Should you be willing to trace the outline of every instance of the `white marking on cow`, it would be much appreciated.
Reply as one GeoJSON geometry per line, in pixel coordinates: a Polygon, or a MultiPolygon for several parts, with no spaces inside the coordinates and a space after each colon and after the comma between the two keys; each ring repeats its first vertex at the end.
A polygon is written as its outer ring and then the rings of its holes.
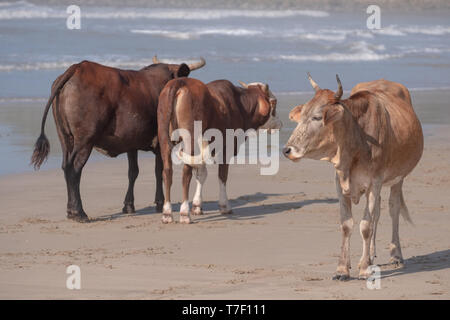
{"type": "Polygon", "coordinates": [[[188,214],[189,212],[190,207],[189,206],[189,201],[187,200],[185,201],[183,201],[180,207],[180,214],[188,214]]]}
{"type": "Polygon", "coordinates": [[[163,209],[163,213],[166,214],[172,214],[172,206],[170,202],[166,201],[164,204],[163,209]]]}
{"type": "Polygon", "coordinates": [[[190,213],[189,202],[188,200],[184,201],[183,201],[180,208],[180,223],[191,223],[190,213]]]}
{"type": "Polygon", "coordinates": [[[205,164],[194,169],[197,184],[196,189],[193,200],[193,211],[196,215],[201,213],[202,199],[202,189],[207,177],[207,169],[205,164]]]}
{"type": "Polygon", "coordinates": [[[226,186],[221,180],[219,183],[220,188],[219,197],[219,201],[220,211],[222,214],[226,214],[231,212],[231,207],[229,204],[228,198],[227,197],[226,186]]]}

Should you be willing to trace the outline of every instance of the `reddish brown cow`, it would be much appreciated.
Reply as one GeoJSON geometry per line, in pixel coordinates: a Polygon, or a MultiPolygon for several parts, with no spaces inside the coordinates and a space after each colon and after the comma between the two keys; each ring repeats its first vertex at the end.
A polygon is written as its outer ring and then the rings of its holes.
{"type": "MultiPolygon", "coordinates": [[[[171,140],[172,132],[177,129],[183,129],[190,133],[191,139],[183,137],[184,149],[180,157],[184,164],[183,171],[183,201],[180,211],[180,223],[191,223],[188,197],[189,193],[189,187],[194,167],[197,183],[197,188],[193,202],[193,214],[202,214],[202,200],[201,193],[207,174],[204,153],[205,149],[208,150],[208,143],[204,141],[194,141],[194,121],[201,121],[203,135],[206,130],[213,129],[219,130],[225,138],[226,129],[240,129],[244,130],[261,128],[270,129],[277,129],[281,127],[281,123],[276,116],[276,101],[267,84],[253,83],[248,85],[241,83],[245,88],[236,87],[230,82],[226,80],[219,80],[211,82],[206,85],[198,80],[190,78],[170,80],[161,93],[158,109],[158,139],[160,143],[164,168],[163,175],[166,198],[163,209],[162,222],[168,223],[173,221],[172,214],[170,189],[172,182],[172,162],[171,157],[172,145],[171,140]],[[199,143],[201,149],[200,158],[196,155],[194,156],[195,143],[199,143]]],[[[226,193],[226,184],[228,173],[228,165],[226,161],[219,163],[220,196],[219,203],[221,214],[231,213],[226,193]]],[[[226,155],[226,142],[224,140],[222,154],[226,155]]],[[[236,145],[234,150],[235,156],[237,151],[236,145]]]]}
{"type": "Polygon", "coordinates": [[[45,123],[49,108],[53,104],[53,114],[63,153],[62,167],[67,185],[68,199],[67,210],[68,218],[82,222],[89,219],[83,209],[80,194],[80,182],[82,170],[94,147],[105,155],[113,157],[126,152],[128,156],[129,168],[129,186],[124,202],[123,213],[134,213],[134,184],[139,172],[137,158],[137,150],[152,151],[156,154],[155,171],[157,183],[155,199],[157,210],[161,211],[164,200],[162,185],[162,165],[157,138],[157,122],[156,117],[159,94],[168,81],[175,78],[188,76],[190,71],[200,68],[205,64],[204,60],[190,65],[182,64],[178,65],[159,63],[155,55],[153,64],[138,71],[113,68],[87,61],[72,65],[54,81],[49,99],[44,112],[41,129],[41,134],[36,143],[31,162],[37,170],[48,156],[50,146],[44,132],[45,123]]]}
{"type": "Polygon", "coordinates": [[[336,92],[326,89],[322,89],[308,76],[316,95],[305,104],[295,107],[288,116],[298,123],[283,151],[285,156],[295,162],[303,158],[330,161],[336,169],[336,184],[340,205],[340,215],[342,234],[342,247],[336,274],[334,278],[338,280],[349,280],[350,258],[350,238],[353,226],[352,203],[358,203],[363,194],[367,199],[365,212],[360,224],[360,231],[363,242],[363,251],[359,264],[359,277],[364,278],[369,277],[372,272],[370,267],[376,255],[375,244],[377,225],[380,214],[381,190],[382,186],[390,186],[389,211],[392,221],[392,239],[390,248],[391,262],[395,264],[401,264],[403,260],[399,236],[399,215],[410,221],[407,207],[404,200],[402,188],[405,177],[415,168],[421,157],[423,150],[423,137],[421,125],[412,107],[410,95],[407,88],[400,84],[382,79],[358,84],[352,90],[349,99],[341,99],[343,92],[342,86],[338,76],[338,88],[336,92]]]}

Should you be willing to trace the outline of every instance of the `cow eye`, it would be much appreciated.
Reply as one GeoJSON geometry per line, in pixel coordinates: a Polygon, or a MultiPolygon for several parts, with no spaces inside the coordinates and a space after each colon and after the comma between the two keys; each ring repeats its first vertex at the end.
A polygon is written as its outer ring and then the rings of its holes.
{"type": "Polygon", "coordinates": [[[322,120],[322,116],[315,116],[317,117],[312,117],[312,120],[317,121],[318,121],[322,120]]]}

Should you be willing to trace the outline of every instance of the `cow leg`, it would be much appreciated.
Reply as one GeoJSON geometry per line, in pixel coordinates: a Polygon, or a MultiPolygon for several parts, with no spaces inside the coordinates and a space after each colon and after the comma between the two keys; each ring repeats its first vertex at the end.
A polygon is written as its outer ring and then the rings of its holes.
{"type": "Polygon", "coordinates": [[[139,170],[137,156],[138,150],[132,150],[127,153],[128,159],[128,166],[129,164],[128,175],[129,183],[127,193],[124,202],[124,206],[122,212],[125,213],[135,213],[134,198],[134,185],[139,173],[139,170]]]}
{"type": "Polygon", "coordinates": [[[375,217],[379,215],[380,205],[380,199],[381,183],[377,182],[374,182],[371,187],[367,194],[367,202],[365,210],[364,216],[360,223],[360,233],[363,240],[363,250],[361,258],[358,266],[359,268],[359,278],[364,279],[371,275],[371,272],[369,268],[372,263],[370,256],[370,245],[372,240],[372,236],[374,228],[375,217]]]}
{"type": "Polygon", "coordinates": [[[190,213],[189,202],[189,190],[190,182],[192,178],[192,167],[188,165],[185,164],[183,167],[182,185],[183,191],[183,200],[180,209],[180,223],[184,223],[188,224],[191,223],[190,213]]]}
{"type": "Polygon", "coordinates": [[[397,265],[403,265],[403,258],[400,244],[399,233],[399,217],[401,209],[407,210],[407,209],[404,203],[402,190],[403,180],[402,180],[391,187],[389,202],[389,211],[392,221],[392,240],[390,246],[390,262],[397,265]]]}
{"type": "Polygon", "coordinates": [[[219,203],[220,213],[223,214],[231,214],[232,212],[231,207],[228,200],[226,190],[226,185],[229,165],[227,164],[219,164],[219,188],[220,186],[219,195],[219,203]]]}
{"type": "MultiPolygon", "coordinates": [[[[379,206],[378,204],[378,208],[374,213],[374,215],[373,220],[374,218],[373,225],[373,232],[370,245],[370,259],[372,263],[374,262],[376,255],[376,236],[377,228],[380,216],[380,205],[379,206]]],[[[381,202],[381,196],[380,195],[378,201],[379,205],[381,202]]]]}
{"type": "Polygon", "coordinates": [[[202,189],[207,177],[207,170],[206,165],[201,165],[194,169],[197,184],[192,206],[192,214],[197,215],[201,215],[203,214],[202,207],[202,189]]]}
{"type": "Polygon", "coordinates": [[[158,147],[155,151],[155,167],[156,187],[155,200],[156,208],[156,212],[162,212],[164,202],[163,183],[163,179],[162,175],[163,169],[163,163],[161,155],[161,151],[158,147]]]}
{"type": "Polygon", "coordinates": [[[353,224],[352,211],[351,198],[347,196],[344,196],[342,190],[338,175],[336,173],[336,183],[337,193],[339,198],[340,208],[340,223],[342,234],[342,238],[341,253],[339,259],[337,268],[336,273],[333,277],[333,280],[338,280],[345,281],[350,278],[350,270],[351,266],[350,257],[350,239],[352,232],[353,224]]]}
{"type": "Polygon", "coordinates": [[[67,185],[68,199],[67,212],[68,213],[67,217],[70,219],[81,222],[85,222],[89,220],[83,208],[80,193],[80,183],[82,170],[89,157],[92,150],[92,145],[87,145],[79,149],[75,147],[67,162],[64,167],[64,172],[65,178],[67,185]]]}
{"type": "Polygon", "coordinates": [[[171,201],[171,196],[170,191],[172,183],[173,169],[172,170],[171,151],[169,146],[161,145],[161,153],[163,164],[163,178],[165,190],[165,198],[163,208],[162,223],[169,223],[173,222],[172,208],[171,201]]]}

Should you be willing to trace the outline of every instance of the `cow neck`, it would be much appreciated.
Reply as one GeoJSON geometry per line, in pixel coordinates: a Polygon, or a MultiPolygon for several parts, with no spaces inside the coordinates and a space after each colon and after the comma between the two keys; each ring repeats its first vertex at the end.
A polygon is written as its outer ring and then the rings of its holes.
{"type": "Polygon", "coordinates": [[[330,161],[334,164],[344,195],[351,195],[350,184],[351,171],[357,167],[362,163],[370,163],[370,149],[365,139],[365,133],[347,106],[348,101],[346,102],[341,101],[340,103],[344,108],[344,115],[342,120],[332,124],[333,126],[333,132],[336,138],[337,147],[336,149],[336,153],[330,161]]]}

